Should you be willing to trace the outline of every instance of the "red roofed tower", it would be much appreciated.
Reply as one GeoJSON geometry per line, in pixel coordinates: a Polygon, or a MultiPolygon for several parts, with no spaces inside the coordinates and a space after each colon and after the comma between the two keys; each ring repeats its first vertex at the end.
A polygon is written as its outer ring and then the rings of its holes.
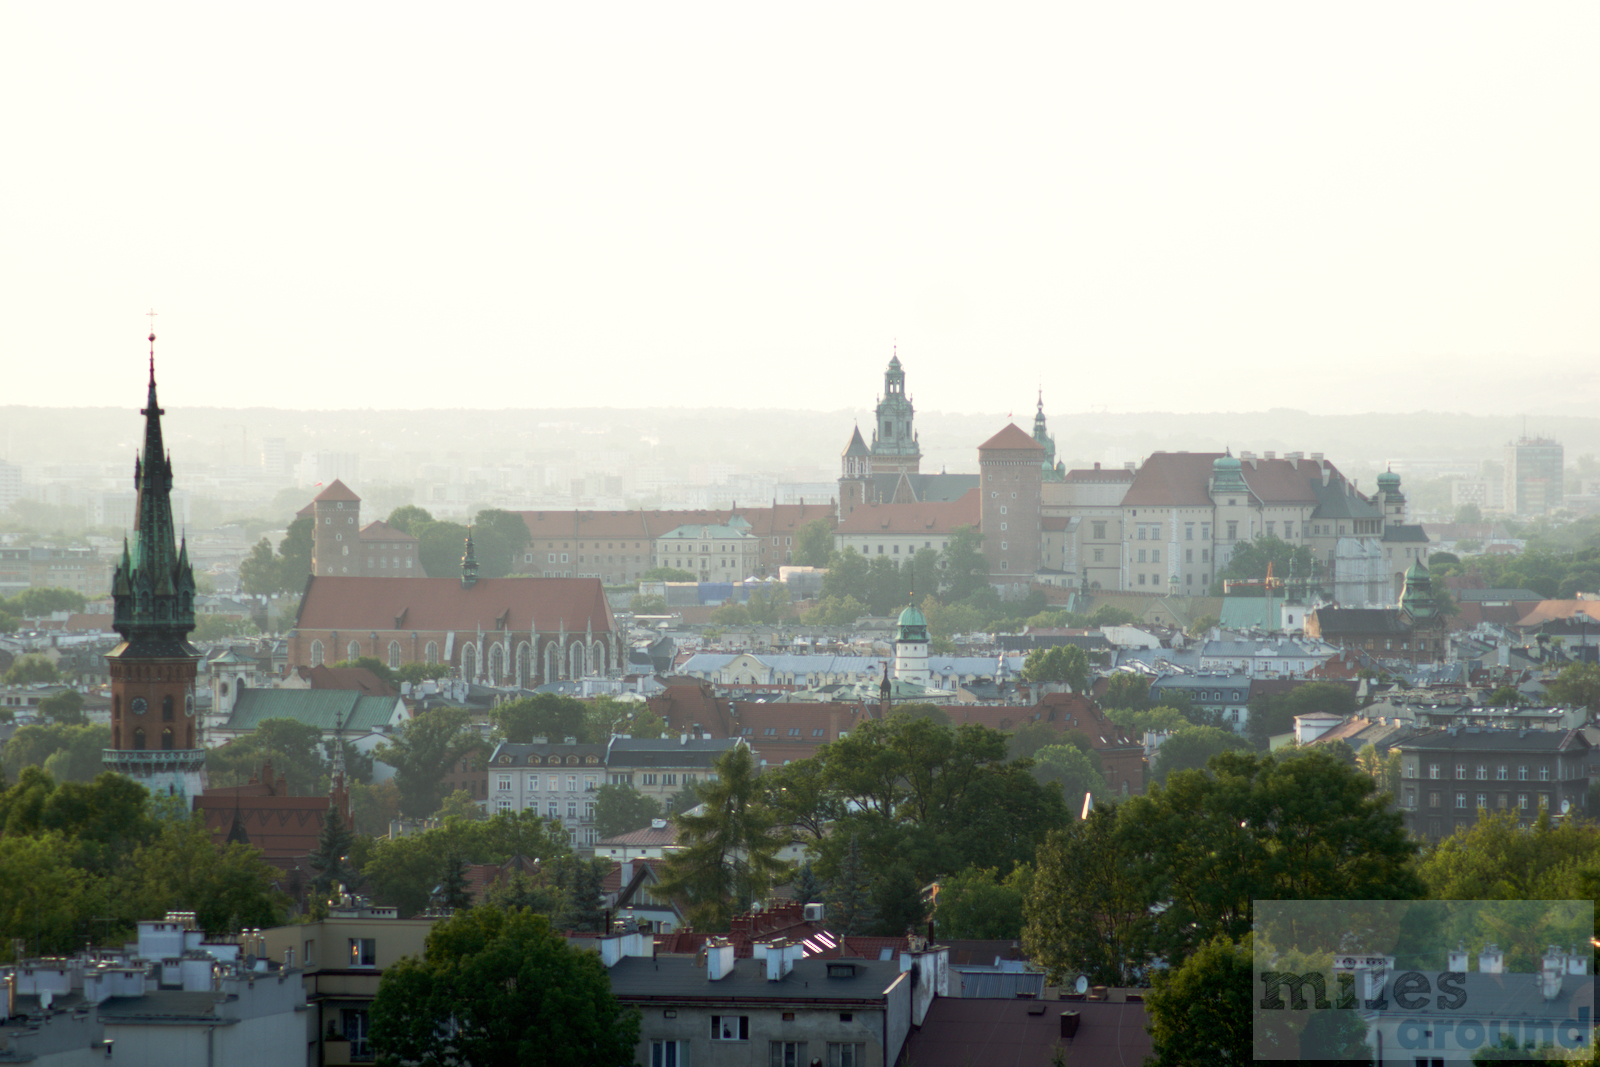
{"type": "Polygon", "coordinates": [[[359,519],[360,498],[341,481],[336,479],[312,501],[311,509],[314,525],[313,540],[312,573],[318,575],[362,576],[365,572],[365,554],[362,547],[359,519]]]}
{"type": "Polygon", "coordinates": [[[980,486],[984,554],[989,563],[991,581],[1000,584],[1026,584],[1041,565],[1042,462],[1046,451],[1033,437],[1012,423],[979,446],[980,486]]]}

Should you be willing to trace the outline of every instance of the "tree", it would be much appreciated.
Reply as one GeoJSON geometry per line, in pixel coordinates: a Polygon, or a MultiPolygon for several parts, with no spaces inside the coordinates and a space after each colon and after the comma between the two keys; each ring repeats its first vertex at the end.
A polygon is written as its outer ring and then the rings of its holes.
{"type": "Polygon", "coordinates": [[[1060,791],[1069,813],[1081,810],[1086,795],[1106,797],[1109,791],[1101,770],[1098,757],[1074,745],[1056,744],[1039,749],[1034,756],[1033,774],[1037,781],[1060,791]]]}
{"type": "Polygon", "coordinates": [[[18,617],[35,618],[49,615],[58,612],[82,613],[87,605],[87,599],[83,594],[73,590],[57,587],[35,587],[22,590],[6,601],[6,608],[9,613],[18,617]]]}
{"type": "Polygon", "coordinates": [[[1153,933],[1151,907],[1155,902],[1154,890],[1138,874],[1138,848],[1129,824],[1112,808],[1097,805],[1086,820],[1071,822],[1050,834],[1037,853],[1038,862],[1029,893],[1024,897],[1022,942],[1030,958],[1046,968],[1052,982],[1065,982],[1081,971],[1100,984],[1132,985],[1148,957],[1153,933]]]}
{"type": "Polygon", "coordinates": [[[1031,889],[1033,867],[1019,864],[1008,877],[1001,879],[995,869],[968,868],[938,882],[934,920],[940,939],[1016,940],[1021,937],[1023,928],[1023,905],[1031,889]]]}
{"type": "Polygon", "coordinates": [[[194,642],[205,643],[224,641],[232,638],[252,635],[258,632],[254,623],[247,619],[217,614],[202,614],[197,617],[195,629],[190,637],[194,642]]]}
{"type": "Polygon", "coordinates": [[[1228,750],[1249,750],[1249,743],[1230,730],[1216,727],[1187,726],[1177,731],[1161,743],[1152,766],[1152,778],[1162,782],[1174,771],[1204,768],[1213,756],[1228,750]]]}
{"type": "Polygon", "coordinates": [[[323,737],[320,728],[287,717],[263,720],[255,730],[226,744],[208,750],[206,754],[207,773],[214,785],[244,785],[270,761],[274,773],[285,775],[291,795],[308,796],[326,792],[325,777],[328,768],[323,756],[323,737]]]}
{"type": "Polygon", "coordinates": [[[814,567],[826,567],[833,550],[833,524],[826,519],[815,519],[802,526],[796,534],[793,560],[796,565],[814,567]]]}
{"type": "Polygon", "coordinates": [[[1297,686],[1287,692],[1269,695],[1258,695],[1250,700],[1245,735],[1260,752],[1268,749],[1271,737],[1292,731],[1296,716],[1315,712],[1347,717],[1355,711],[1355,696],[1351,687],[1329,682],[1312,682],[1297,686]]]}
{"type": "Polygon", "coordinates": [[[547,918],[522,909],[485,905],[458,913],[436,925],[428,936],[423,958],[408,957],[385,971],[371,1009],[372,1043],[378,1064],[447,1067],[470,1062],[475,1067],[515,1067],[526,1062],[571,1067],[630,1062],[639,1036],[638,1014],[621,1006],[613,995],[605,968],[596,952],[574,948],[552,931],[547,918]]]}
{"type": "Polygon", "coordinates": [[[396,683],[408,683],[417,684],[426,680],[433,680],[447,676],[450,668],[445,664],[428,664],[420,662],[413,662],[404,665],[393,674],[396,683]]]}
{"type": "Polygon", "coordinates": [[[440,708],[420,713],[404,724],[392,740],[379,745],[374,752],[375,759],[396,768],[395,782],[400,793],[402,814],[412,818],[424,818],[434,813],[440,804],[439,785],[450,767],[468,752],[482,744],[481,738],[467,728],[468,712],[462,708],[440,708]]]}
{"type": "Polygon", "coordinates": [[[861,934],[877,919],[871,895],[871,882],[860,855],[859,835],[852,834],[838,877],[831,883],[832,895],[826,905],[830,923],[846,936],[861,934]]]}
{"type": "Polygon", "coordinates": [[[806,624],[814,626],[849,627],[867,611],[867,606],[853,596],[846,595],[842,598],[829,596],[819,599],[805,617],[806,624]]]}
{"type": "Polygon", "coordinates": [[[16,659],[0,678],[0,683],[9,686],[24,686],[40,684],[59,684],[62,680],[55,664],[45,657],[37,655],[26,655],[16,659]]]}
{"type": "Polygon", "coordinates": [[[1123,671],[1111,675],[1104,694],[1098,701],[1103,708],[1124,708],[1142,711],[1150,706],[1149,692],[1151,683],[1148,677],[1123,671]]]}
{"type": "Polygon", "coordinates": [[[809,859],[800,864],[791,886],[794,899],[802,903],[821,903],[826,889],[816,875],[809,859]]]}
{"type": "Polygon", "coordinates": [[[391,687],[397,687],[398,680],[395,671],[391,670],[385,662],[373,656],[364,656],[354,659],[345,659],[330,665],[335,668],[365,668],[375,675],[380,682],[391,687]]]}
{"type": "Polygon", "coordinates": [[[658,615],[667,613],[668,607],[666,599],[659,595],[637,595],[630,601],[629,610],[635,614],[648,615],[658,615]]]}
{"type": "Polygon", "coordinates": [[[724,754],[715,764],[716,778],[697,787],[702,806],[697,814],[679,813],[673,816],[683,845],[669,857],[660,893],[687,897],[697,925],[709,929],[724,929],[733,914],[748,910],[751,903],[760,899],[789,867],[776,855],[788,842],[786,835],[777,834],[778,816],[764,801],[751,749],[742,745],[724,754]]]}
{"type": "Polygon", "coordinates": [[[489,578],[503,577],[513,572],[524,554],[531,537],[526,521],[518,513],[497,509],[485,509],[478,512],[473,519],[472,534],[481,577],[489,578]]]}
{"type": "Polygon", "coordinates": [[[85,725],[87,720],[83,712],[84,701],[82,695],[75,690],[68,689],[39,701],[38,708],[40,714],[54,723],[77,726],[85,725]]]}
{"type": "MultiPolygon", "coordinates": [[[[1235,547],[1227,565],[1217,575],[1218,586],[1225,580],[1265,579],[1270,565],[1275,579],[1308,579],[1313,575],[1315,564],[1311,549],[1305,545],[1296,546],[1270,535],[1263,535],[1235,547]]],[[[1242,588],[1236,592],[1245,595],[1264,595],[1264,586],[1242,588]]]]}
{"type": "Polygon", "coordinates": [[[1391,798],[1397,796],[1400,778],[1400,755],[1398,749],[1391,750],[1387,756],[1380,756],[1374,744],[1368,741],[1357,755],[1357,764],[1362,771],[1371,777],[1378,792],[1388,794],[1391,798]]]}
{"type": "Polygon", "coordinates": [[[1483,516],[1481,510],[1477,504],[1468,502],[1458,507],[1455,513],[1455,523],[1469,525],[1475,525],[1483,523],[1483,516]]]}
{"type": "Polygon", "coordinates": [[[1220,618],[1212,613],[1196,617],[1185,631],[1191,636],[1202,636],[1208,633],[1211,629],[1220,626],[1220,618]]]}
{"type": "Polygon", "coordinates": [[[569,736],[581,742],[604,742],[608,736],[595,736],[585,703],[570,697],[549,693],[542,693],[501,705],[490,713],[499,738],[511,743],[528,744],[537,736],[560,742],[569,736]]]}
{"type": "Polygon", "coordinates": [[[111,744],[111,731],[107,726],[54,724],[20,727],[0,751],[0,769],[7,781],[18,781],[24,768],[34,766],[46,769],[59,781],[89,782],[103,771],[102,753],[111,744]]]}
{"type": "Polygon", "coordinates": [[[1025,681],[1066,683],[1074,693],[1086,693],[1089,687],[1091,675],[1087,656],[1082,649],[1074,645],[1065,645],[1044,649],[1036,649],[1027,656],[1021,676],[1025,681]]]}
{"type": "Polygon", "coordinates": [[[647,570],[640,576],[640,580],[646,582],[684,582],[691,583],[698,582],[698,577],[691,571],[668,567],[655,567],[647,570]]]}
{"type": "MultiPolygon", "coordinates": [[[[428,577],[444,577],[459,576],[468,530],[465,525],[449,521],[418,522],[412,524],[411,534],[418,539],[418,561],[428,577]]],[[[480,575],[484,573],[480,556],[480,575]]]]}
{"type": "Polygon", "coordinates": [[[316,874],[312,889],[324,899],[328,899],[337,887],[344,886],[353,889],[359,885],[359,872],[350,865],[350,854],[354,837],[352,830],[345,823],[337,805],[330,805],[319,835],[317,848],[309,860],[309,865],[316,874]]]}
{"type": "Polygon", "coordinates": [[[1505,685],[1494,690],[1485,702],[1487,706],[1513,706],[1526,703],[1526,698],[1515,686],[1505,685]]]}
{"type": "Polygon", "coordinates": [[[1106,603],[1096,608],[1090,615],[1088,621],[1091,626],[1098,627],[1130,625],[1137,621],[1136,615],[1129,611],[1106,603]]]}
{"type": "Polygon", "coordinates": [[[904,862],[895,862],[880,871],[873,882],[872,891],[873,908],[877,916],[876,921],[869,927],[868,932],[880,936],[896,937],[921,930],[927,921],[928,906],[922,895],[920,884],[909,865],[904,862]]]}
{"type": "Polygon", "coordinates": [[[303,589],[310,573],[313,543],[313,520],[309,515],[294,519],[289,525],[274,556],[269,539],[263,537],[252,549],[240,568],[241,585],[245,592],[256,595],[297,592],[303,589]]]}
{"type": "Polygon", "coordinates": [[[870,597],[869,588],[870,562],[854,548],[847,548],[830,555],[827,571],[823,576],[820,599],[840,599],[852,597],[864,602],[870,597]]]}
{"type": "Polygon", "coordinates": [[[1147,732],[1170,733],[1193,724],[1180,710],[1166,705],[1140,710],[1125,708],[1108,708],[1104,713],[1107,719],[1120,727],[1130,738],[1141,739],[1147,732]]]}
{"type": "Polygon", "coordinates": [[[194,814],[162,821],[157,837],[134,852],[125,869],[116,879],[115,897],[139,919],[173,910],[194,910],[199,927],[211,933],[236,933],[245,927],[268,927],[281,923],[289,901],[272,887],[279,873],[264,860],[258,847],[234,843],[217,848],[201,815],[194,814]]]}
{"type": "Polygon", "coordinates": [[[1146,998],[1155,1067],[1211,1067],[1219,1063],[1249,1061],[1253,1057],[1251,1000],[1254,976],[1250,941],[1236,942],[1220,935],[1199,946],[1195,953],[1170,971],[1156,970],[1152,976],[1152,987],[1146,998]]]}
{"type": "Polygon", "coordinates": [[[609,839],[634,830],[650,826],[652,820],[661,816],[661,808],[657,801],[639,792],[630,785],[608,785],[600,786],[596,796],[596,808],[595,825],[601,839],[609,839]]]}
{"type": "Polygon", "coordinates": [[[943,588],[952,602],[964,600],[988,588],[989,574],[988,563],[982,552],[983,535],[976,527],[962,526],[953,529],[941,557],[943,588]]]}
{"type": "Polygon", "coordinates": [[[1586,707],[1593,714],[1600,712],[1600,665],[1586,663],[1571,665],[1563,669],[1556,679],[1546,684],[1547,695],[1555,702],[1586,707]]]}

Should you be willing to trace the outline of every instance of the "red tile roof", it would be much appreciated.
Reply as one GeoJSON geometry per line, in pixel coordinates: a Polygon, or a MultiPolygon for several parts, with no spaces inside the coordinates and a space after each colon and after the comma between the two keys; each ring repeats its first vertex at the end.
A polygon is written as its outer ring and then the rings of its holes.
{"type": "Polygon", "coordinates": [[[398,541],[402,542],[407,541],[416,542],[417,538],[380,520],[376,520],[361,528],[360,533],[362,539],[367,540],[398,541]]]}
{"type": "Polygon", "coordinates": [[[308,681],[312,690],[332,690],[355,691],[371,696],[399,696],[398,690],[383,683],[368,667],[339,667],[317,666],[295,668],[296,672],[308,681]]]}
{"type": "Polygon", "coordinates": [[[1104,483],[1115,482],[1133,482],[1137,472],[1124,468],[1102,468],[1097,466],[1091,469],[1075,469],[1066,472],[1065,481],[1072,482],[1104,483]]]}
{"type": "Polygon", "coordinates": [[[497,622],[514,631],[556,632],[564,626],[567,633],[582,633],[591,623],[596,634],[613,630],[613,618],[599,578],[510,578],[484,579],[467,589],[458,578],[311,577],[296,622],[298,628],[317,630],[363,630],[474,631],[481,627],[487,633],[498,630],[497,622]]]}
{"type": "MultiPolygon", "coordinates": [[[[1146,459],[1123,500],[1123,506],[1210,506],[1209,483],[1214,461],[1225,454],[1208,452],[1156,452],[1146,459]]],[[[1314,481],[1320,486],[1322,462],[1308,460],[1242,459],[1242,474],[1252,493],[1267,503],[1316,505],[1317,498],[1312,486],[1314,481]]],[[[1335,469],[1332,480],[1342,482],[1342,477],[1335,469]]]]}
{"type": "Polygon", "coordinates": [[[980,491],[974,487],[954,502],[871,503],[859,506],[838,525],[836,533],[848,535],[884,534],[889,535],[946,535],[959,526],[977,526],[981,521],[980,491]]]}
{"type": "Polygon", "coordinates": [[[313,501],[357,501],[361,499],[339,479],[335,479],[332,483],[327,486],[322,492],[315,497],[313,501]]]}
{"type": "Polygon", "coordinates": [[[1044,448],[1033,437],[1013,423],[1012,422],[978,447],[979,451],[994,450],[1014,450],[1044,452],[1044,448]]]}

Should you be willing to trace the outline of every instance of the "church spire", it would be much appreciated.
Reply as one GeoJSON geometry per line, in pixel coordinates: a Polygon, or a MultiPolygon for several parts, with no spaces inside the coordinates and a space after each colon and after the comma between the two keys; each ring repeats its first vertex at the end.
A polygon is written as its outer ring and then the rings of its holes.
{"type": "Polygon", "coordinates": [[[193,607],[195,584],[187,554],[178,545],[170,498],[173,482],[172,464],[164,446],[161,417],[165,413],[159,404],[154,366],[155,332],[149,333],[150,353],[146,407],[140,410],[145,419],[143,449],[136,457],[134,477],[136,496],[134,537],[114,576],[114,627],[129,642],[136,645],[142,640],[166,643],[175,640],[187,647],[185,639],[194,626],[193,607]]]}
{"type": "Polygon", "coordinates": [[[465,544],[465,550],[462,559],[462,575],[461,580],[463,588],[469,589],[476,585],[478,578],[478,563],[476,559],[470,526],[469,526],[465,544]]]}

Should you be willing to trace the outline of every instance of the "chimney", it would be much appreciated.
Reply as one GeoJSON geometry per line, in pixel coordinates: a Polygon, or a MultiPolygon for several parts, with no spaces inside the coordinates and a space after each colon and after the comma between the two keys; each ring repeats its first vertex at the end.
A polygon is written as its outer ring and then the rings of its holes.
{"type": "Polygon", "coordinates": [[[1458,947],[1447,954],[1447,970],[1451,972],[1463,973],[1468,971],[1468,954],[1464,946],[1464,942],[1458,942],[1458,947]]]}
{"type": "Polygon", "coordinates": [[[1577,945],[1569,946],[1567,974],[1577,976],[1581,976],[1587,974],[1587,965],[1588,955],[1579,953],[1577,945]]]}
{"type": "Polygon", "coordinates": [[[1544,1001],[1553,1001],[1559,997],[1566,968],[1566,958],[1557,946],[1551,945],[1541,961],[1540,982],[1541,993],[1544,1001]]]}
{"type": "Polygon", "coordinates": [[[733,944],[724,938],[717,938],[707,945],[707,976],[709,981],[718,981],[732,973],[734,967],[735,951],[733,944]]]}

